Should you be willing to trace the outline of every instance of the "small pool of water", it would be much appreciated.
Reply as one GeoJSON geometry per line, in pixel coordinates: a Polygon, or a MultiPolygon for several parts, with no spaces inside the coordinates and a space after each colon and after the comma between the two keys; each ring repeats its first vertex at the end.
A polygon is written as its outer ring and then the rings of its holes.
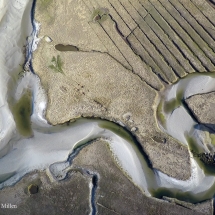
{"type": "Polygon", "coordinates": [[[79,51],[79,50],[76,46],[70,45],[57,44],[56,46],[55,44],[55,49],[62,52],[75,51],[79,51]]]}

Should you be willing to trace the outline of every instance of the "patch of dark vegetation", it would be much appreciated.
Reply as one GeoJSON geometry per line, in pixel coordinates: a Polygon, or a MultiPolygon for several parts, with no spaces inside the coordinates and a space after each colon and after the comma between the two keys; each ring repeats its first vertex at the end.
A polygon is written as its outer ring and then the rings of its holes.
{"type": "Polygon", "coordinates": [[[205,153],[198,153],[193,150],[190,151],[192,152],[194,157],[198,157],[204,164],[210,165],[215,167],[215,152],[214,154],[208,153],[203,152],[205,153]]]}
{"type": "Polygon", "coordinates": [[[98,8],[94,10],[92,14],[91,19],[93,22],[97,22],[101,23],[107,19],[108,18],[109,10],[106,8],[98,8]]]}
{"type": "Polygon", "coordinates": [[[60,57],[61,56],[57,55],[57,59],[54,55],[51,61],[52,64],[48,66],[48,67],[54,71],[54,72],[59,73],[57,72],[64,74],[62,67],[63,66],[63,62],[60,57]]]}
{"type": "Polygon", "coordinates": [[[31,123],[32,105],[32,97],[31,92],[27,91],[11,108],[17,128],[17,129],[22,136],[31,136],[33,132],[32,133],[31,123]]]}

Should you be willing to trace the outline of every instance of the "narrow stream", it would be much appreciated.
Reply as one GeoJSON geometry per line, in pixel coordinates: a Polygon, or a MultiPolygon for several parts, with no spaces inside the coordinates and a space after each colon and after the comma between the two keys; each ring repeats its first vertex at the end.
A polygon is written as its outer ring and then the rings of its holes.
{"type": "MultiPolygon", "coordinates": [[[[7,91],[0,89],[2,95],[0,102],[5,102],[6,95],[14,97],[14,108],[10,107],[11,102],[7,103],[7,109],[2,106],[0,110],[0,114],[5,117],[1,125],[0,160],[0,189],[14,184],[29,172],[36,169],[43,170],[48,169],[53,177],[57,180],[63,180],[66,176],[72,164],[73,159],[77,156],[81,149],[94,140],[98,138],[102,138],[108,142],[114,157],[121,168],[135,184],[149,196],[160,198],[164,196],[174,197],[182,200],[195,203],[212,198],[215,192],[215,173],[214,168],[205,165],[190,153],[192,174],[191,178],[185,181],[181,181],[170,177],[161,172],[151,168],[149,160],[139,144],[129,131],[122,127],[111,122],[99,119],[79,119],[72,123],[54,126],[49,125],[44,117],[46,109],[47,99],[44,91],[41,86],[39,78],[35,74],[31,65],[32,54],[35,49],[38,42],[37,33],[40,27],[33,18],[35,4],[36,0],[33,1],[33,5],[31,10],[26,6],[30,3],[26,0],[24,4],[29,15],[32,19],[32,34],[28,41],[25,65],[26,70],[20,78],[15,82],[16,87],[10,86],[7,91]],[[12,124],[6,124],[7,120],[5,116],[11,117],[9,121],[12,124]],[[11,128],[6,131],[6,127],[11,128]]],[[[203,131],[197,129],[197,124],[187,110],[183,103],[184,99],[196,94],[210,92],[215,90],[215,75],[211,73],[189,75],[166,90],[158,109],[157,113],[161,129],[184,144],[188,145],[189,149],[203,152],[210,150],[201,141],[204,137],[203,131]]],[[[96,193],[96,189],[98,181],[96,174],[92,176],[92,193],[96,193]]],[[[0,73],[1,77],[9,74],[0,73]]],[[[8,34],[13,34],[12,29],[8,34]]],[[[13,20],[9,21],[12,26],[13,20]]],[[[14,77],[9,73],[10,78],[14,77]]]]}

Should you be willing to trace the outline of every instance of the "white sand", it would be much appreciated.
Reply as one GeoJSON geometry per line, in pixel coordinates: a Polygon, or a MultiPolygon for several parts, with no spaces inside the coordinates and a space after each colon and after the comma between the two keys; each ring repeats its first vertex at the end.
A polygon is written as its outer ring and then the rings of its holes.
{"type": "Polygon", "coordinates": [[[24,57],[22,53],[25,42],[25,38],[30,32],[25,28],[30,27],[30,21],[28,18],[26,22],[23,22],[25,11],[28,7],[32,1],[24,0],[1,0],[0,5],[0,61],[0,122],[0,157],[4,155],[8,148],[7,144],[12,137],[13,139],[16,128],[14,120],[12,115],[9,109],[7,99],[8,95],[9,81],[14,73],[17,73],[17,71],[22,70],[19,64],[22,64],[24,61],[24,57]],[[27,23],[29,24],[26,26],[27,23]]]}

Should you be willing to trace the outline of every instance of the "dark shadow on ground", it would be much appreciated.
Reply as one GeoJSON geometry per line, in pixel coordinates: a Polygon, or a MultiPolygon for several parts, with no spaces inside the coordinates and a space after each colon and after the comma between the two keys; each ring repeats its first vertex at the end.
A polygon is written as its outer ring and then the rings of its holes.
{"type": "Polygon", "coordinates": [[[215,124],[207,123],[204,123],[200,124],[196,124],[194,127],[195,129],[203,131],[207,131],[212,134],[215,134],[215,124]]]}

